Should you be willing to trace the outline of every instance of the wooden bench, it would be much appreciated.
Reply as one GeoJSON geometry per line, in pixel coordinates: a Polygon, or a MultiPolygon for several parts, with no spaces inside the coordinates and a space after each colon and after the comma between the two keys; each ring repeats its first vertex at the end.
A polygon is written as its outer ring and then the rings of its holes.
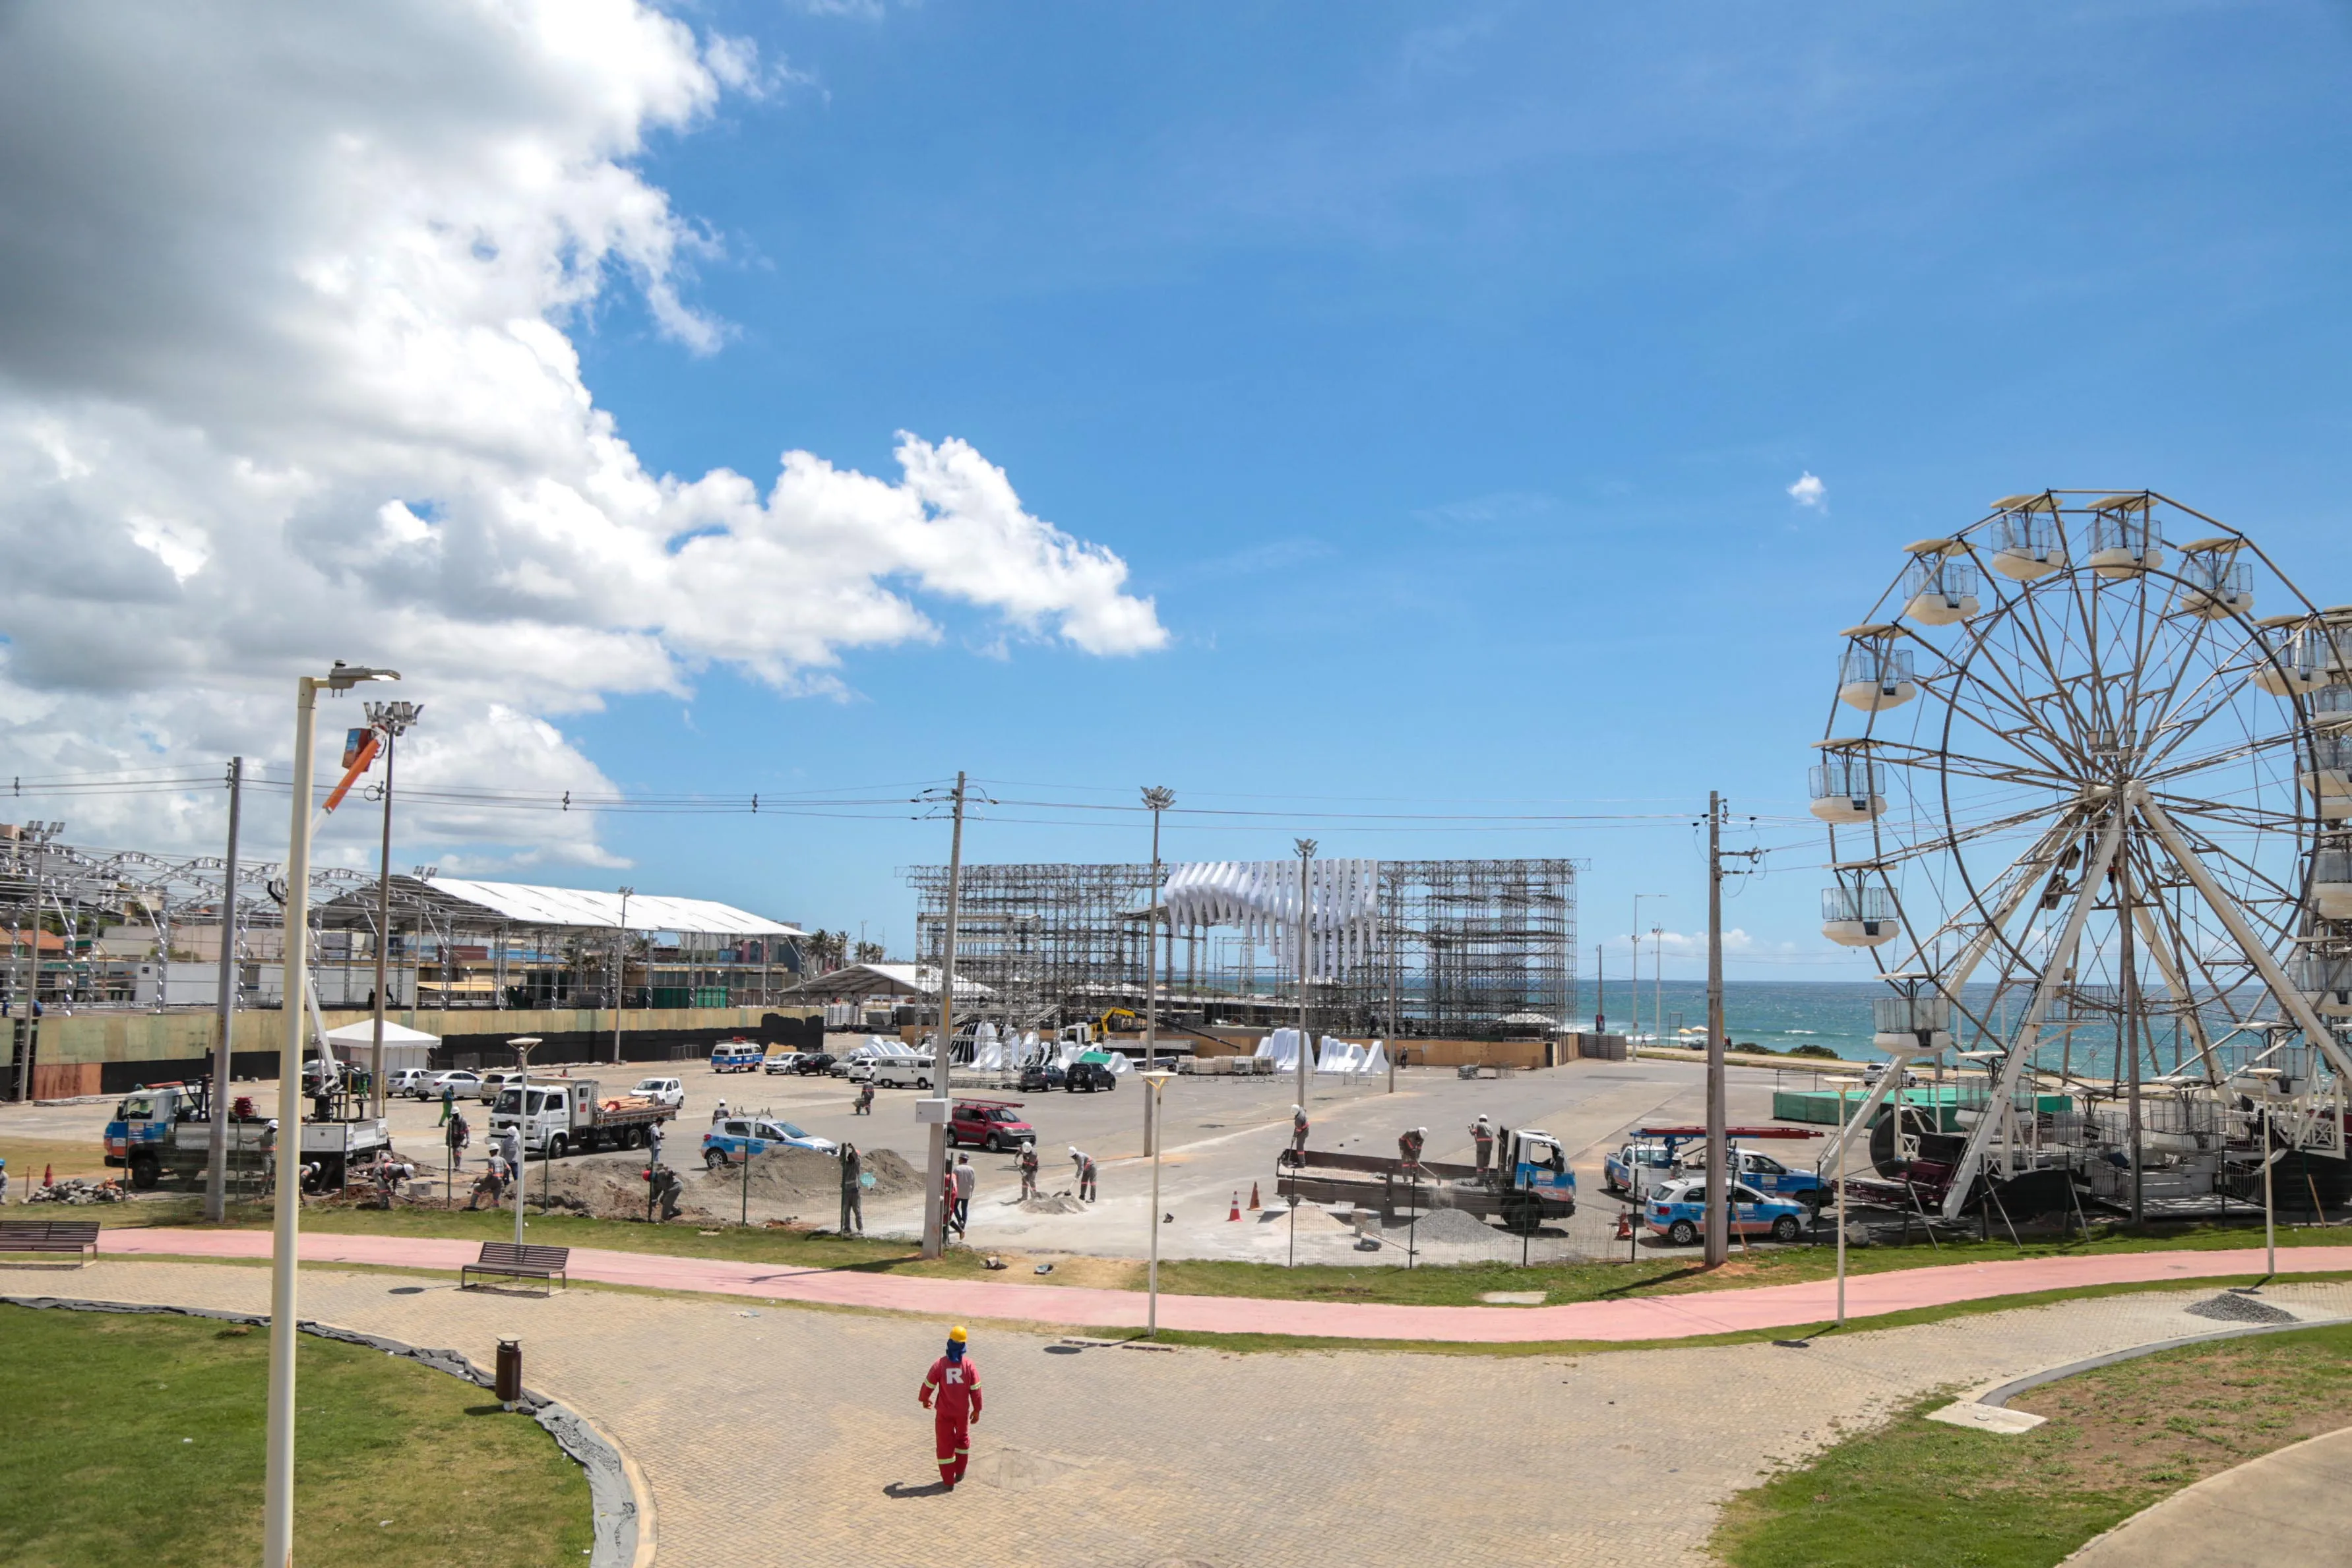
{"type": "Polygon", "coordinates": [[[73,1220],[69,1221],[0,1221],[0,1253],[68,1253],[95,1257],[100,1228],[98,1221],[73,1220]]]}
{"type": "Polygon", "coordinates": [[[470,1285],[469,1276],[476,1274],[562,1282],[568,1288],[568,1248],[485,1241],[477,1260],[461,1268],[461,1289],[470,1285]]]}

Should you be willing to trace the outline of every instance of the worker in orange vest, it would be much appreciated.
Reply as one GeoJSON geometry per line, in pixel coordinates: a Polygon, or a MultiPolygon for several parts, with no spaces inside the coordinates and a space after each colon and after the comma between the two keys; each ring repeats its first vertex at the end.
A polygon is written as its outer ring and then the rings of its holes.
{"type": "Polygon", "coordinates": [[[971,1426],[976,1424],[982,1413],[982,1398],[974,1362],[968,1356],[968,1332],[961,1325],[950,1328],[945,1354],[933,1363],[918,1398],[922,1406],[935,1410],[936,1453],[943,1488],[951,1491],[964,1476],[969,1458],[971,1426]]]}

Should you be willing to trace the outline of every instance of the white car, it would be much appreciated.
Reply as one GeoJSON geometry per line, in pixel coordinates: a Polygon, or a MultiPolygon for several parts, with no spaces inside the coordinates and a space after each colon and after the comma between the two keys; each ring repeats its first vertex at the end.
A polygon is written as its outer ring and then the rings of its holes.
{"type": "Polygon", "coordinates": [[[769,1055],[764,1059],[763,1071],[768,1074],[786,1074],[794,1072],[801,1053],[796,1051],[788,1051],[769,1055]]]}
{"type": "Polygon", "coordinates": [[[431,1075],[428,1069],[397,1069],[386,1075],[386,1093],[394,1096],[415,1096],[422,1082],[431,1075]]]}
{"type": "Polygon", "coordinates": [[[442,1070],[425,1073],[410,1091],[419,1101],[438,1100],[446,1085],[455,1098],[473,1097],[478,1092],[480,1082],[479,1074],[467,1070],[442,1070]]]}
{"type": "Polygon", "coordinates": [[[646,1078],[637,1082],[631,1091],[632,1095],[651,1100],[658,1104],[674,1108],[682,1107],[684,1097],[683,1082],[675,1078],[646,1078]]]}
{"type": "Polygon", "coordinates": [[[525,1076],[520,1070],[492,1070],[481,1074],[478,1089],[478,1097],[484,1103],[493,1103],[500,1092],[509,1087],[520,1087],[525,1076]]]}

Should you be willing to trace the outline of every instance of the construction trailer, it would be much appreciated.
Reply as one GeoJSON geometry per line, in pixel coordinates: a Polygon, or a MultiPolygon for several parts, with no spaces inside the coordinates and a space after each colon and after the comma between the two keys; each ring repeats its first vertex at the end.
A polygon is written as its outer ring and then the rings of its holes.
{"type": "MultiPolygon", "coordinates": [[[[983,1015],[1015,1031],[1096,1020],[1115,1008],[1141,1012],[1155,990],[1163,1029],[1297,1024],[1301,997],[1297,946],[1278,923],[1165,896],[1146,862],[964,864],[959,888],[956,973],[992,993],[983,1015]]],[[[1527,1039],[1570,1028],[1578,1009],[1577,862],[1564,859],[1351,862],[1361,894],[1360,928],[1347,940],[1313,943],[1304,990],[1308,1028],[1318,1034],[1465,1040],[1527,1039]]],[[[925,970],[935,973],[944,956],[948,868],[919,864],[902,872],[917,894],[918,952],[925,970]]],[[[1165,876],[1189,868],[1163,864],[1165,876]]]]}

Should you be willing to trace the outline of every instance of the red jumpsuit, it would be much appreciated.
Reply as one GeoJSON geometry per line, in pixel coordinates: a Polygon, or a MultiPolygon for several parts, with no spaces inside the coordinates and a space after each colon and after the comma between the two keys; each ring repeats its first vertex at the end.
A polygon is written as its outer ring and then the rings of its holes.
{"type": "Polygon", "coordinates": [[[973,1359],[968,1354],[958,1362],[942,1355],[932,1364],[919,1398],[923,1406],[934,1408],[937,1457],[942,1481],[951,1487],[962,1479],[969,1459],[971,1425],[982,1413],[982,1396],[973,1359]]]}

